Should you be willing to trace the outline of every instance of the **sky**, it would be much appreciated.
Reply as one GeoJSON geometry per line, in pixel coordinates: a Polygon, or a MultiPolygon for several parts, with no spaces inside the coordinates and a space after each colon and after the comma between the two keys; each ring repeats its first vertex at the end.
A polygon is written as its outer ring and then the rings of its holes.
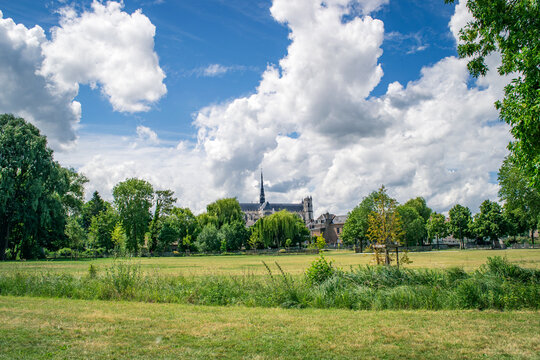
{"type": "Polygon", "coordinates": [[[476,212],[484,199],[497,200],[497,173],[511,139],[507,125],[499,121],[493,103],[502,97],[507,80],[495,72],[500,60],[496,54],[486,59],[491,70],[484,78],[472,79],[466,70],[467,59],[457,59],[458,30],[471,18],[463,1],[447,6],[443,0],[139,0],[110,1],[28,0],[0,0],[0,113],[12,113],[34,123],[46,137],[57,161],[84,174],[88,179],[87,198],[96,190],[111,201],[113,185],[130,177],[146,179],[157,189],[174,189],[179,205],[201,213],[207,204],[221,197],[235,197],[242,202],[258,202],[260,170],[264,170],[266,198],[269,202],[300,202],[303,197],[312,195],[316,215],[327,211],[344,215],[370,193],[384,184],[389,194],[401,202],[421,195],[437,212],[446,212],[458,202],[476,212]]]}

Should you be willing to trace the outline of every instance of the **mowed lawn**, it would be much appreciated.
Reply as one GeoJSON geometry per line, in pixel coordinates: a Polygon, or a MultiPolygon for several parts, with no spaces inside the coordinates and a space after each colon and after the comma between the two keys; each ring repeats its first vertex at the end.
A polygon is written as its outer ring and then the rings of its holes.
{"type": "Polygon", "coordinates": [[[356,359],[475,359],[494,358],[538,359],[540,355],[540,313],[533,311],[498,312],[492,311],[373,311],[268,309],[239,307],[210,307],[186,305],[29,298],[23,297],[0,297],[0,359],[205,359],[212,358],[235,359],[356,359]]]}
{"type": "MultiPolygon", "coordinates": [[[[266,269],[262,263],[273,264],[277,261],[285,271],[291,274],[301,274],[318,255],[235,255],[233,256],[208,256],[136,258],[134,262],[138,263],[144,272],[154,272],[164,275],[220,275],[266,274],[266,269]]],[[[456,266],[461,267],[468,271],[473,270],[486,262],[487,257],[499,256],[505,257],[511,262],[523,267],[540,268],[540,249],[526,249],[522,250],[450,250],[413,253],[408,254],[413,263],[406,265],[412,268],[446,268],[456,266]]],[[[9,262],[0,262],[0,274],[7,272],[45,271],[50,272],[75,273],[82,274],[88,271],[89,265],[93,264],[103,271],[114,261],[111,257],[106,259],[64,260],[9,262]]],[[[327,258],[333,260],[337,266],[347,270],[351,266],[370,264],[373,258],[371,254],[358,254],[348,251],[332,251],[326,253],[327,258]]]]}

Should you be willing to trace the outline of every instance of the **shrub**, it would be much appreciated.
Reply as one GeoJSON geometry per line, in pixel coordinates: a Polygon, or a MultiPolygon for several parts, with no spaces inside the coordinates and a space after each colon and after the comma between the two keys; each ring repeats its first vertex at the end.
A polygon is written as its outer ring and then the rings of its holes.
{"type": "Polygon", "coordinates": [[[72,249],[68,248],[63,248],[57,251],[58,256],[63,257],[71,257],[73,254],[72,249]]]}
{"type": "Polygon", "coordinates": [[[323,254],[321,253],[318,259],[314,260],[306,271],[305,273],[307,281],[310,285],[319,284],[323,282],[332,276],[336,271],[333,265],[333,261],[329,261],[325,258],[323,254]]]}

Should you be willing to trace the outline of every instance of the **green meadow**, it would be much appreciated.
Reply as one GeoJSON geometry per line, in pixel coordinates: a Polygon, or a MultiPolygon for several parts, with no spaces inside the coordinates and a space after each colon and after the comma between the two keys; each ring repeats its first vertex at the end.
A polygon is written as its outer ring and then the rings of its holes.
{"type": "MultiPolygon", "coordinates": [[[[294,275],[302,274],[311,263],[318,255],[289,255],[233,255],[211,256],[166,257],[138,258],[134,259],[144,272],[153,272],[163,275],[182,275],[191,276],[214,275],[238,275],[253,274],[260,275],[268,273],[262,262],[270,264],[278,262],[285,272],[294,275]]],[[[460,267],[467,271],[475,270],[481,265],[485,263],[488,257],[499,256],[507,258],[509,262],[528,268],[540,268],[540,249],[524,249],[522,250],[451,250],[408,253],[412,263],[407,265],[407,268],[422,268],[441,269],[453,267],[460,267]]],[[[115,260],[111,258],[99,258],[97,259],[69,260],[36,260],[17,262],[0,262],[0,273],[27,272],[44,272],[80,274],[87,273],[90,263],[102,269],[110,266],[115,260]]],[[[350,251],[331,251],[324,255],[330,260],[333,260],[336,266],[346,269],[360,265],[366,265],[372,263],[372,254],[364,253],[356,254],[350,251]]]]}
{"type": "Polygon", "coordinates": [[[441,359],[538,359],[540,351],[540,313],[536,311],[364,311],[230,307],[165,304],[14,297],[0,297],[0,359],[206,359],[210,358],[231,359],[441,359]]]}
{"type": "Polygon", "coordinates": [[[341,251],[325,253],[326,260],[333,263],[333,271],[327,274],[318,266],[319,273],[327,276],[310,282],[304,273],[318,255],[253,255],[6,262],[0,265],[0,359],[206,359],[212,357],[228,359],[349,359],[353,358],[380,359],[539,359],[540,350],[540,250],[466,250],[417,253],[408,254],[413,262],[400,269],[368,266],[372,255],[341,251]]]}

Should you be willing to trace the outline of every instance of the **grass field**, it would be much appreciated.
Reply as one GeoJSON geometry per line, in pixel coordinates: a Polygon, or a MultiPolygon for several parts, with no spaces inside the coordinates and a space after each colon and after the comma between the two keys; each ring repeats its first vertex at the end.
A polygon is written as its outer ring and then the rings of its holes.
{"type": "Polygon", "coordinates": [[[144,359],[205,359],[209,358],[238,359],[273,359],[280,358],[303,359],[351,359],[356,358],[375,359],[486,359],[538,359],[540,352],[540,313],[533,311],[498,312],[486,311],[358,311],[305,309],[301,310],[234,307],[215,307],[127,302],[90,301],[17,297],[0,297],[0,359],[144,359]]]}
{"type": "MultiPolygon", "coordinates": [[[[318,255],[245,255],[237,256],[203,256],[181,257],[147,258],[139,258],[135,259],[144,272],[156,272],[162,275],[172,275],[181,274],[186,276],[213,275],[267,274],[262,261],[271,264],[277,261],[286,272],[294,275],[302,273],[318,255]]],[[[409,253],[409,257],[413,262],[406,266],[412,268],[436,268],[461,267],[468,271],[473,270],[485,263],[488,257],[498,256],[505,257],[511,262],[523,267],[534,268],[540,268],[540,249],[526,249],[522,250],[453,250],[409,253]]],[[[114,260],[110,258],[104,259],[93,259],[73,261],[67,260],[14,262],[0,262],[0,272],[28,272],[43,271],[81,274],[87,272],[91,263],[102,269],[108,267],[114,260]]],[[[326,253],[327,258],[335,261],[335,265],[347,269],[351,266],[356,266],[372,262],[372,254],[357,254],[347,251],[326,253]]]]}

